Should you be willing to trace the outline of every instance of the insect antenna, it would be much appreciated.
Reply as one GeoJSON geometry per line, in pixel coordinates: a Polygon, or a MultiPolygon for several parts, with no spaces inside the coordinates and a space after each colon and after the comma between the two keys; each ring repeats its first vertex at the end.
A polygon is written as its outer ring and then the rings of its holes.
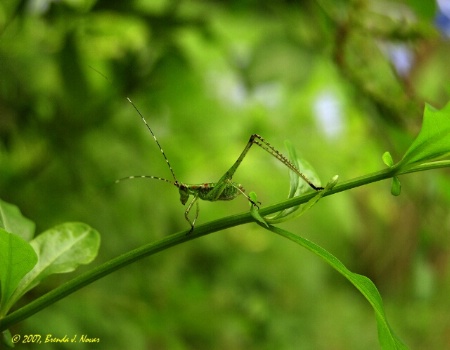
{"type": "Polygon", "coordinates": [[[136,179],[142,178],[146,178],[158,180],[166,182],[171,184],[175,184],[176,183],[172,181],[167,179],[156,176],[144,175],[132,175],[134,176],[129,176],[125,177],[115,180],[115,183],[118,183],[125,180],[136,179]]]}
{"type": "Polygon", "coordinates": [[[177,187],[179,183],[171,166],[171,165],[162,148],[154,133],[147,122],[144,117],[136,106],[128,96],[127,99],[131,104],[137,112],[153,137],[153,138],[161,152],[166,162],[174,180],[173,182],[169,180],[160,177],[154,176],[145,176],[147,175],[139,176],[131,176],[117,180],[116,183],[126,179],[141,178],[149,178],[163,181],[176,185],[177,187]]]}

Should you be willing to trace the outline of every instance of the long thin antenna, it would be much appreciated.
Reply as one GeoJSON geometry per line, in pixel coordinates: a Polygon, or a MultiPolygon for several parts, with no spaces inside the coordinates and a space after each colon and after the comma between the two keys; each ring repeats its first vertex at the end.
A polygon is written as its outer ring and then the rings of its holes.
{"type": "MultiPolygon", "coordinates": [[[[135,109],[140,116],[143,121],[153,137],[154,140],[158,146],[169,168],[174,180],[174,184],[177,185],[178,181],[172,168],[160,144],[152,130],[147,122],[144,117],[136,106],[131,100],[128,96],[127,99],[135,109]]],[[[171,182],[168,180],[156,177],[152,177],[150,178],[159,179],[167,182],[171,182]]],[[[139,176],[134,176],[137,177],[139,176]]],[[[145,177],[147,176],[142,176],[145,177]]]]}
{"type": "Polygon", "coordinates": [[[129,176],[125,177],[115,180],[115,183],[118,183],[125,180],[133,179],[146,178],[159,180],[172,184],[174,184],[174,182],[167,179],[156,176],[144,175],[132,175],[134,176],[129,176]]]}

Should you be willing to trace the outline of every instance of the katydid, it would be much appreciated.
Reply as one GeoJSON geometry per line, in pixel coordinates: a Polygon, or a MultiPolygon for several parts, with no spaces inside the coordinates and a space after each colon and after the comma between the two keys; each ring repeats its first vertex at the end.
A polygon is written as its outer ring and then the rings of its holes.
{"type": "Polygon", "coordinates": [[[315,185],[290,161],[263,138],[257,134],[252,134],[246,146],[236,161],[224,175],[216,183],[184,184],[177,179],[170,163],[154,133],[144,117],[134,103],[127,96],[127,99],[137,112],[151,134],[163,156],[173,177],[173,181],[156,176],[144,175],[126,177],[116,180],[116,183],[127,179],[148,178],[167,182],[176,186],[179,190],[180,200],[183,205],[187,203],[191,195],[193,196],[186,209],[184,215],[191,228],[188,233],[191,233],[194,229],[199,212],[199,208],[198,199],[209,201],[223,201],[235,199],[240,194],[244,195],[251,204],[258,207],[258,204],[245,194],[245,190],[241,184],[232,181],[232,177],[252,146],[256,144],[280,161],[305,181],[310,187],[316,191],[322,190],[324,188],[315,185]],[[193,220],[189,219],[189,214],[194,204],[196,204],[196,214],[193,220]]]}

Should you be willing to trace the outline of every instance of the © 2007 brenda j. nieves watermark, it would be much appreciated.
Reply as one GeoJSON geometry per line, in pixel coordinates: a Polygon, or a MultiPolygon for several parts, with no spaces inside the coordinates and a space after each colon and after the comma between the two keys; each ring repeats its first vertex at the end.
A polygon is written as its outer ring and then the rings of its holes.
{"type": "Polygon", "coordinates": [[[90,336],[85,334],[81,335],[76,334],[71,336],[67,335],[61,336],[56,336],[52,334],[47,334],[43,335],[39,334],[35,334],[25,335],[16,334],[11,337],[13,343],[16,344],[20,343],[23,344],[29,344],[34,343],[34,344],[57,343],[100,343],[100,338],[90,336]]]}

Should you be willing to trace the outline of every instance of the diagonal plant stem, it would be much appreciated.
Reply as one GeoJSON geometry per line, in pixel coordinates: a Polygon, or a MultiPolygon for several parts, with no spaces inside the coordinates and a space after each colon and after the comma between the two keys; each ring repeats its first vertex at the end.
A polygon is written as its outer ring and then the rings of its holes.
{"type": "MultiPolygon", "coordinates": [[[[132,263],[174,246],[206,235],[214,232],[255,221],[250,212],[246,212],[216,220],[197,226],[195,230],[191,235],[187,235],[188,230],[183,231],[173,234],[154,243],[150,243],[125,253],[102,264],[93,269],[74,278],[8,315],[0,320],[0,332],[25,319],[63,298],[107,275],[132,263]]],[[[400,175],[415,172],[441,168],[450,166],[450,160],[443,160],[410,166],[405,169],[399,169],[394,166],[383,170],[340,183],[324,194],[326,196],[400,175]]],[[[303,195],[269,206],[260,209],[260,215],[265,216],[307,202],[316,195],[316,192],[309,192],[303,195]]]]}

